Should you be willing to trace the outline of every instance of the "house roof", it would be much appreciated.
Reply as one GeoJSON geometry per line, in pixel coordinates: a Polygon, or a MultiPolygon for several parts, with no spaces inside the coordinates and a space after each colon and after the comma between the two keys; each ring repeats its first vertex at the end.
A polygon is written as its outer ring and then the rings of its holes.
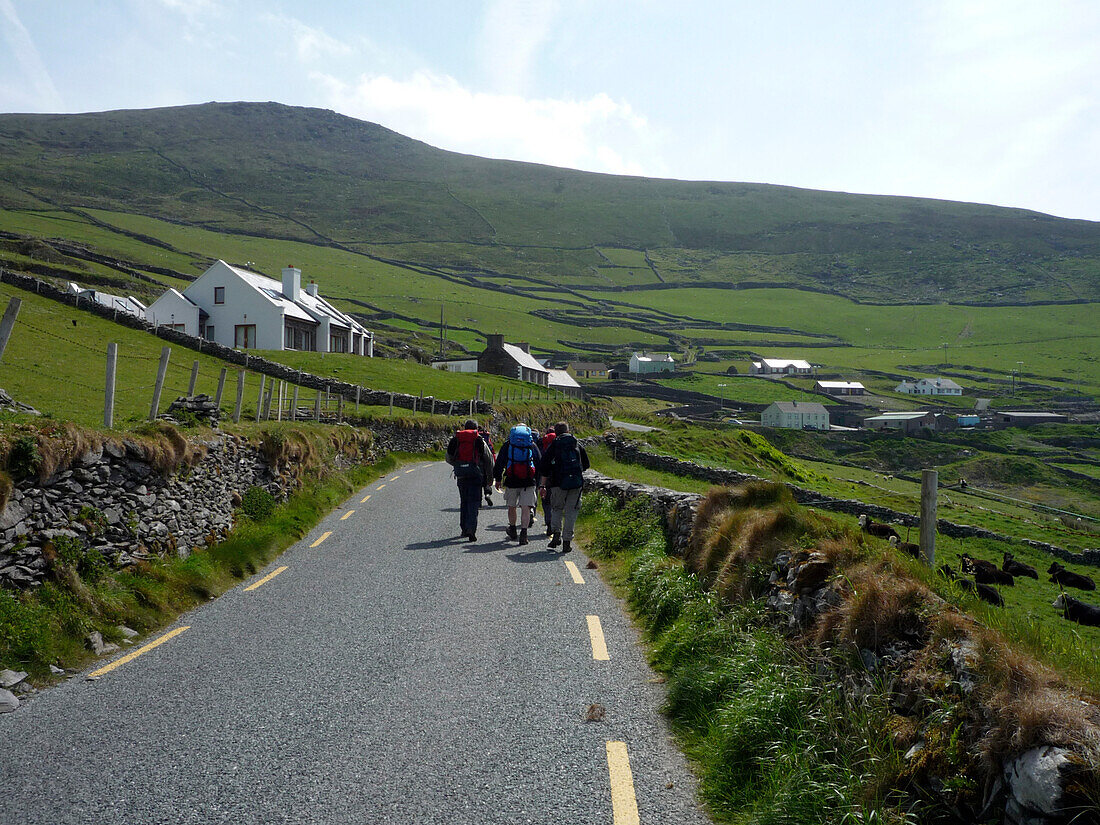
{"type": "Polygon", "coordinates": [[[925,386],[932,385],[944,389],[963,389],[960,385],[950,379],[944,378],[922,378],[916,381],[903,380],[898,386],[913,386],[920,385],[925,386]]]}
{"type": "Polygon", "coordinates": [[[570,362],[569,366],[576,370],[607,370],[607,365],[599,362],[584,362],[579,361],[575,362],[570,362]]]}
{"type": "Polygon", "coordinates": [[[654,354],[648,355],[636,352],[631,355],[639,361],[649,361],[674,362],[674,358],[669,354],[654,354]]]}
{"type": "Polygon", "coordinates": [[[997,410],[996,414],[1001,416],[1018,418],[1041,417],[1047,417],[1051,416],[1062,417],[1067,417],[1062,414],[1044,411],[1005,411],[997,410]]]}
{"type": "Polygon", "coordinates": [[[521,366],[528,369],[540,372],[549,372],[536,359],[520,347],[508,343],[504,343],[503,348],[508,355],[521,366]]]}
{"type": "Polygon", "coordinates": [[[896,421],[913,420],[923,418],[930,414],[927,412],[890,412],[867,418],[865,421],[896,421]]]}
{"type": "Polygon", "coordinates": [[[578,389],[582,386],[564,370],[554,369],[549,369],[548,385],[551,387],[563,387],[569,389],[578,389]]]}
{"type": "Polygon", "coordinates": [[[325,299],[320,296],[310,295],[305,288],[301,288],[298,301],[293,301],[284,294],[282,282],[254,272],[227,264],[225,265],[268,299],[282,308],[288,316],[311,322],[317,322],[326,317],[332,322],[360,333],[370,335],[369,331],[353,318],[337,309],[325,299]]]}
{"type": "Polygon", "coordinates": [[[791,412],[808,413],[828,414],[827,410],[823,404],[816,402],[795,402],[777,401],[772,404],[782,412],[793,413],[791,412]]]}
{"type": "Polygon", "coordinates": [[[785,359],[779,359],[763,358],[755,363],[762,364],[774,369],[785,369],[792,366],[796,369],[812,369],[811,364],[805,360],[795,359],[791,360],[785,359]]]}
{"type": "Polygon", "coordinates": [[[818,381],[817,384],[824,388],[853,389],[865,389],[864,385],[859,382],[829,381],[818,381]]]}

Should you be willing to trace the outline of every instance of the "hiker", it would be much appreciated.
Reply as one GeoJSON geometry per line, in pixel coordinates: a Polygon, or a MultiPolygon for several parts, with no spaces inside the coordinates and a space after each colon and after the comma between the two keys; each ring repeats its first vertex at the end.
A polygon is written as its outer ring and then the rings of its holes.
{"type": "Polygon", "coordinates": [[[476,540],[476,533],[482,492],[488,497],[492,479],[493,453],[480,435],[477,421],[469,418],[452,438],[447,447],[445,460],[452,465],[460,496],[460,522],[461,536],[472,542],[476,540]]]}
{"type": "Polygon", "coordinates": [[[556,437],[547,450],[539,467],[542,483],[550,488],[552,537],[548,545],[549,551],[562,545],[562,554],[572,551],[571,543],[579,510],[583,483],[583,471],[589,468],[589,459],[585,450],[570,432],[567,422],[559,421],[555,426],[556,437]]]}
{"type": "MultiPolygon", "coordinates": [[[[538,489],[544,515],[546,535],[551,537],[551,505],[549,488],[544,485],[540,485],[538,489]]],[[[550,424],[547,428],[546,433],[541,437],[540,444],[540,450],[544,457],[556,437],[555,425],[550,424]]]]}
{"type": "Polygon", "coordinates": [[[541,454],[529,427],[522,423],[512,427],[507,440],[502,446],[495,461],[493,474],[498,490],[503,486],[508,513],[509,526],[507,531],[508,539],[518,540],[520,545],[528,544],[527,529],[533,516],[537,482],[537,467],[541,459],[541,454]],[[517,514],[522,516],[517,534],[517,514]]]}
{"type": "MultiPolygon", "coordinates": [[[[491,455],[496,456],[491,433],[486,428],[479,426],[477,431],[487,446],[491,455]]],[[[491,474],[487,474],[487,483],[484,490],[485,507],[493,507],[493,502],[491,495],[492,489],[491,474]]]]}

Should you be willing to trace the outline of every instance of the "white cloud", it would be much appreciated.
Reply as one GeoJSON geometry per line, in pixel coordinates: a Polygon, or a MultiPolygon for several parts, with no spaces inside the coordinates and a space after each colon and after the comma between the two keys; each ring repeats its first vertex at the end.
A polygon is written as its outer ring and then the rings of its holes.
{"type": "Polygon", "coordinates": [[[0,18],[3,22],[2,30],[3,36],[15,58],[15,62],[23,75],[18,82],[0,84],[0,111],[58,111],[62,109],[61,97],[28,31],[21,21],[11,0],[0,0],[0,18]]]}
{"type": "Polygon", "coordinates": [[[329,106],[351,116],[378,122],[398,132],[450,150],[496,158],[514,159],[591,171],[624,174],[662,174],[653,148],[656,140],[644,116],[636,113],[629,103],[616,101],[601,93],[584,100],[529,99],[513,94],[500,94],[471,91],[451,77],[421,71],[402,81],[383,75],[364,75],[351,85],[329,75],[312,75],[324,87],[329,106]]]}
{"type": "Polygon", "coordinates": [[[559,11],[559,4],[554,0],[493,0],[488,4],[482,25],[480,50],[490,84],[498,91],[517,93],[527,88],[537,52],[548,39],[559,11]]]}
{"type": "Polygon", "coordinates": [[[290,31],[299,60],[304,63],[313,63],[328,57],[349,55],[353,51],[350,45],[331,36],[322,30],[308,25],[297,19],[284,15],[265,15],[265,20],[290,31]]]}

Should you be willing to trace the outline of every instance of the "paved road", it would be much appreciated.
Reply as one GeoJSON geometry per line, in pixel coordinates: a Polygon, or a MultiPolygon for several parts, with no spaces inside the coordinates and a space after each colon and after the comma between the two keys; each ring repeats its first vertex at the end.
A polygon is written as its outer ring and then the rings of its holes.
{"type": "Polygon", "coordinates": [[[445,464],[417,464],[403,468],[357,493],[266,570],[173,625],[178,634],[91,682],[82,676],[49,690],[0,720],[0,823],[35,823],[632,823],[634,798],[642,823],[707,823],[694,802],[694,782],[656,710],[662,697],[620,606],[577,551],[566,557],[546,553],[544,538],[522,548],[503,541],[504,508],[483,511],[478,545],[457,540],[457,494],[445,464]],[[609,659],[597,661],[589,617],[598,617],[609,659]],[[585,710],[594,702],[607,707],[603,722],[585,722],[585,710]],[[585,583],[576,583],[565,559],[575,562],[585,583]],[[282,572],[254,589],[245,590],[280,568],[282,572]]]}
{"type": "Polygon", "coordinates": [[[610,424],[615,427],[634,432],[650,432],[659,429],[654,427],[616,420],[614,419],[609,419],[610,424]]]}

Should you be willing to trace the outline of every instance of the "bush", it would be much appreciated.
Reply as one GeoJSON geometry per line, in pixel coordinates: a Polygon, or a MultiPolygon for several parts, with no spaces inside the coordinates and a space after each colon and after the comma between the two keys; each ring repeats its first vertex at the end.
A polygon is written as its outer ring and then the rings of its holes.
{"type": "Polygon", "coordinates": [[[240,508],[241,512],[254,521],[262,521],[270,517],[274,510],[276,502],[273,496],[265,489],[259,486],[252,486],[244,494],[240,508]]]}
{"type": "Polygon", "coordinates": [[[13,442],[8,461],[8,468],[12,475],[18,477],[26,477],[37,473],[41,465],[42,459],[36,438],[28,435],[19,437],[13,442]]]}

